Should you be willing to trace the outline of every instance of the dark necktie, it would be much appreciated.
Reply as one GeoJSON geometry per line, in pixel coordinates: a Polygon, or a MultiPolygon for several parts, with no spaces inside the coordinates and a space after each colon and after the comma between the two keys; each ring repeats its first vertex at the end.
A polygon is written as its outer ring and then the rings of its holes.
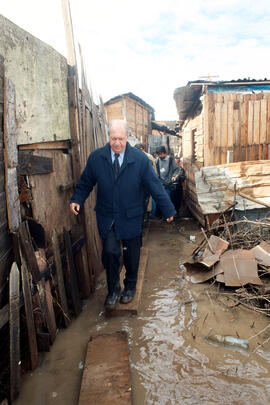
{"type": "Polygon", "coordinates": [[[118,161],[119,157],[119,154],[115,153],[114,155],[115,157],[113,165],[113,168],[115,177],[116,179],[118,175],[120,170],[119,159],[118,161]]]}

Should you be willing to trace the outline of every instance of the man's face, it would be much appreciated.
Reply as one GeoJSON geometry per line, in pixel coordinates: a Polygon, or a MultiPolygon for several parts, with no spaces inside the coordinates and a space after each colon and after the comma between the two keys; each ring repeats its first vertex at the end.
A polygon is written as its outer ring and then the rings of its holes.
{"type": "Polygon", "coordinates": [[[125,149],[127,141],[127,138],[126,127],[124,123],[117,123],[110,128],[109,137],[109,141],[111,148],[112,149],[114,153],[120,153],[125,149]]]}
{"type": "Polygon", "coordinates": [[[167,154],[163,152],[161,153],[159,153],[158,156],[161,160],[164,160],[166,158],[167,154]]]}

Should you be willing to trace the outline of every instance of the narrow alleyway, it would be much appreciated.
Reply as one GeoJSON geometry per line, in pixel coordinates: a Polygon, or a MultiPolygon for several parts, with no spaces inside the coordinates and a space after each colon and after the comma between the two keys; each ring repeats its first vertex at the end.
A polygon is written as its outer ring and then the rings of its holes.
{"type": "Polygon", "coordinates": [[[270,343],[252,352],[269,337],[269,330],[250,340],[250,350],[234,348],[211,344],[204,338],[211,333],[249,338],[266,328],[269,322],[268,318],[239,306],[230,306],[215,284],[208,283],[197,285],[190,285],[183,279],[178,261],[185,261],[201,239],[200,228],[191,220],[182,220],[172,225],[162,221],[151,221],[150,228],[145,244],[149,249],[149,259],[146,271],[139,316],[106,318],[103,311],[103,305],[105,294],[105,279],[101,277],[94,297],[85,302],[83,313],[72,324],[67,330],[61,330],[50,352],[46,354],[40,366],[31,374],[24,377],[22,391],[15,405],[77,405],[86,346],[90,336],[122,330],[127,331],[129,339],[131,370],[133,405],[191,405],[203,404],[245,405],[251,403],[255,405],[270,403],[270,343]],[[195,235],[195,242],[190,241],[189,235],[195,235]]]}

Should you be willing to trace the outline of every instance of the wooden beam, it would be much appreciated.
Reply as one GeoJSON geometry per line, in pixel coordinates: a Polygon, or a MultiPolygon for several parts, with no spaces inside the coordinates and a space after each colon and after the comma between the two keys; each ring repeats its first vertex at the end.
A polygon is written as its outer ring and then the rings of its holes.
{"type": "Polygon", "coordinates": [[[9,289],[9,302],[10,316],[9,314],[10,322],[10,392],[11,400],[14,401],[18,396],[20,389],[20,310],[19,312],[20,304],[20,274],[16,263],[14,262],[12,266],[10,274],[9,289]]]}
{"type": "Polygon", "coordinates": [[[67,140],[63,141],[55,141],[39,143],[29,144],[23,145],[19,145],[19,150],[54,150],[61,149],[66,150],[71,148],[70,140],[67,140]]]}
{"type": "Polygon", "coordinates": [[[48,157],[37,156],[33,155],[30,151],[21,151],[23,150],[19,151],[19,159],[18,174],[23,175],[24,175],[47,174],[53,172],[53,159],[48,157]]]}
{"type": "Polygon", "coordinates": [[[85,363],[78,405],[89,405],[93,404],[112,405],[116,404],[131,405],[131,394],[132,396],[129,360],[129,352],[127,336],[126,332],[116,332],[116,333],[105,335],[101,335],[90,338],[87,348],[85,363]]]}

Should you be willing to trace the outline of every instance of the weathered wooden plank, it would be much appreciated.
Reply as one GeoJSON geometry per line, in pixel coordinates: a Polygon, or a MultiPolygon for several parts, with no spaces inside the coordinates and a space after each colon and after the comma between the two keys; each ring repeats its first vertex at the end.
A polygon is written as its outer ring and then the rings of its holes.
{"type": "Polygon", "coordinates": [[[47,352],[50,350],[50,336],[46,329],[45,330],[46,326],[45,316],[42,309],[42,306],[39,293],[37,293],[33,295],[33,309],[34,319],[37,335],[36,333],[37,338],[37,342],[38,350],[42,352],[44,351],[47,352]]]}
{"type": "Polygon", "coordinates": [[[46,307],[46,320],[48,329],[50,336],[51,343],[53,343],[56,337],[57,331],[57,329],[55,315],[53,304],[53,297],[51,292],[50,281],[48,280],[43,283],[42,284],[45,291],[46,307]]]}
{"type": "Polygon", "coordinates": [[[234,142],[235,146],[234,153],[234,160],[235,162],[240,160],[240,126],[239,115],[239,111],[238,109],[234,109],[233,114],[233,119],[234,137],[234,142]]]}
{"type": "MultiPolygon", "coordinates": [[[[38,284],[38,289],[40,297],[42,307],[44,315],[45,315],[46,323],[50,337],[51,344],[55,339],[57,330],[53,305],[53,299],[50,286],[50,278],[46,280],[43,276],[38,284]]],[[[47,262],[45,253],[45,249],[38,249],[35,253],[36,258],[38,267],[41,274],[47,267],[47,262]]]]}
{"type": "Polygon", "coordinates": [[[254,138],[253,134],[254,130],[253,131],[254,123],[254,102],[251,100],[249,100],[248,105],[248,145],[250,146],[253,144],[254,138]]]}
{"type": "Polygon", "coordinates": [[[71,145],[69,140],[65,140],[67,141],[54,141],[38,143],[31,144],[19,145],[19,150],[55,150],[59,149],[66,150],[71,148],[71,145]]]}
{"type": "Polygon", "coordinates": [[[69,233],[65,230],[64,231],[64,237],[66,253],[67,267],[70,279],[70,288],[73,306],[75,314],[77,317],[79,315],[82,309],[82,304],[80,298],[77,279],[76,270],[74,265],[74,261],[73,257],[71,244],[70,237],[69,233]]]}
{"type": "Polygon", "coordinates": [[[267,99],[263,99],[259,102],[261,103],[260,114],[260,142],[261,144],[265,144],[267,140],[267,99]]]}
{"type": "Polygon", "coordinates": [[[36,156],[31,153],[32,152],[26,151],[19,151],[19,157],[18,174],[23,175],[45,174],[53,172],[53,159],[51,158],[40,156],[36,156]]]}
{"type": "Polygon", "coordinates": [[[73,74],[68,77],[68,83],[69,105],[69,112],[70,130],[72,142],[72,160],[74,175],[74,180],[76,184],[81,174],[80,152],[79,147],[79,131],[78,112],[76,86],[76,79],[73,74]]]}
{"type": "MultiPolygon", "coordinates": [[[[141,250],[140,260],[138,272],[138,277],[135,296],[131,302],[127,304],[123,304],[119,303],[116,305],[115,309],[106,311],[110,315],[121,315],[129,313],[136,315],[138,314],[140,301],[141,297],[144,279],[144,275],[146,270],[148,259],[148,250],[146,247],[142,247],[141,250]]],[[[122,270],[121,275],[121,283],[122,285],[123,281],[125,271],[122,270]]]]}
{"type": "Polygon", "coordinates": [[[212,152],[211,154],[213,144],[214,130],[214,104],[213,93],[209,93],[204,96],[205,110],[204,132],[204,165],[207,166],[213,164],[214,158],[212,152]]]}
{"type": "Polygon", "coordinates": [[[214,127],[214,143],[215,153],[214,157],[215,161],[214,164],[220,164],[220,158],[221,130],[221,103],[215,103],[215,108],[214,127]]]}
{"type": "Polygon", "coordinates": [[[90,338],[87,348],[85,363],[78,405],[90,405],[94,404],[111,405],[131,405],[131,384],[129,362],[129,353],[127,335],[125,332],[117,332],[113,334],[101,335],[90,338]]]}
{"type": "Polygon", "coordinates": [[[260,114],[261,100],[258,100],[254,101],[254,140],[253,138],[254,144],[258,145],[260,142],[260,114]]]}
{"type": "Polygon", "coordinates": [[[33,283],[37,284],[41,278],[41,277],[37,262],[34,249],[32,243],[28,225],[29,224],[25,221],[20,225],[19,230],[20,242],[22,247],[23,253],[25,257],[27,264],[33,278],[33,283]]]}
{"type": "Polygon", "coordinates": [[[10,320],[10,392],[11,400],[14,401],[17,397],[19,393],[20,389],[20,313],[19,309],[20,305],[20,274],[16,263],[13,263],[10,274],[9,289],[9,306],[10,312],[9,316],[10,320]]]}
{"type": "Polygon", "coordinates": [[[27,267],[25,261],[23,260],[21,268],[22,284],[22,288],[24,299],[24,304],[25,308],[26,318],[28,337],[31,365],[31,369],[33,370],[37,367],[38,363],[38,353],[37,346],[36,333],[33,314],[32,297],[29,281],[27,267]]]}
{"type": "Polygon", "coordinates": [[[227,144],[228,148],[232,148],[233,146],[234,139],[233,124],[234,124],[233,117],[233,105],[234,105],[233,101],[228,101],[228,137],[227,144]]]}
{"type": "Polygon", "coordinates": [[[225,98],[224,102],[220,107],[220,121],[221,119],[220,126],[221,124],[220,131],[220,141],[221,151],[220,162],[225,164],[226,162],[227,164],[227,156],[228,136],[228,106],[225,98]]]}
{"type": "Polygon", "coordinates": [[[69,312],[67,301],[64,281],[62,264],[59,245],[58,237],[56,231],[57,230],[53,230],[52,237],[52,244],[55,264],[56,272],[57,284],[59,293],[59,297],[61,308],[62,309],[64,322],[66,327],[68,327],[70,323],[69,312]]]}

